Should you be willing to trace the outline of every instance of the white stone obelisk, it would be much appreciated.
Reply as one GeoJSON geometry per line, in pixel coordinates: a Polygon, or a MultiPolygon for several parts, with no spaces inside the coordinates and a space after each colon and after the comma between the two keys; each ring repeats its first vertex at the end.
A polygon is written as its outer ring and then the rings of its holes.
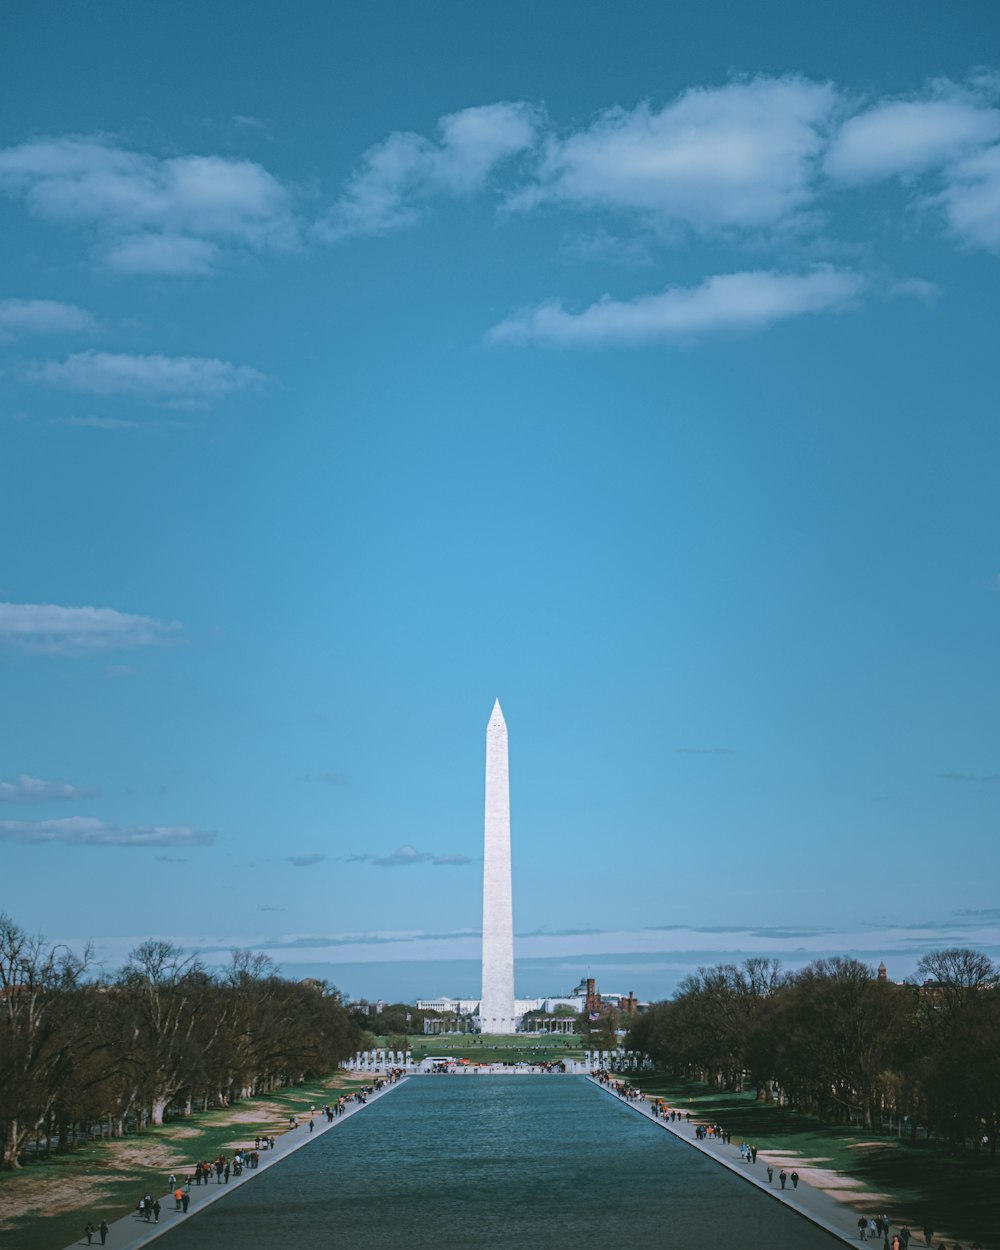
{"type": "Polygon", "coordinates": [[[483,919],[482,994],[479,1011],[481,1032],[508,1034],[516,1032],[514,978],[509,797],[508,747],[507,729],[498,699],[492,711],[487,731],[485,805],[483,919]]]}

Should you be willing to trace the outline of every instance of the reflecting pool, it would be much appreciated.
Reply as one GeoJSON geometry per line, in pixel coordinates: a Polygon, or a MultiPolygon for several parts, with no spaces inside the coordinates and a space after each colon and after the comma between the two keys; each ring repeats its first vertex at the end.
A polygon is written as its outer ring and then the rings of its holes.
{"type": "Polygon", "coordinates": [[[837,1240],[610,1097],[580,1077],[416,1077],[226,1197],[156,1243],[165,1250],[267,1250],[311,1245],[356,1250],[411,1250],[482,1247],[491,1250],[573,1250],[625,1246],[632,1250],[702,1244],[721,1247],[829,1250],[837,1240]]]}

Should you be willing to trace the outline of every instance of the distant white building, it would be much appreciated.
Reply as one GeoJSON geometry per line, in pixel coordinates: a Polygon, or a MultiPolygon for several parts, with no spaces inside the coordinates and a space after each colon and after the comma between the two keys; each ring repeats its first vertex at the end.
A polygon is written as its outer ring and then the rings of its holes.
{"type": "MultiPolygon", "coordinates": [[[[466,1016],[479,1016],[480,1000],[451,998],[446,996],[436,998],[416,1000],[417,1010],[438,1012],[443,1015],[466,1016]]],[[[552,1012],[558,1006],[568,1006],[578,1011],[583,1010],[584,999],[579,999],[568,997],[552,997],[515,1000],[514,1006],[515,1014],[519,1020],[527,1013],[542,1009],[552,1012]]]]}
{"type": "MultiPolygon", "coordinates": [[[[568,994],[515,1000],[515,1014],[519,1029],[526,1014],[540,1011],[554,1016],[557,1008],[569,1008],[577,1015],[586,1011],[594,1019],[611,1008],[631,1015],[645,1011],[650,1004],[638,1000],[633,993],[627,994],[598,992],[595,981],[586,977],[568,994]]],[[[437,998],[416,1000],[418,1010],[437,1013],[436,1017],[425,1020],[424,1031],[430,1033],[463,1033],[480,1031],[480,1000],[442,996],[437,998]]],[[[559,1020],[538,1021],[544,1031],[569,1031],[569,1019],[565,1016],[559,1020]]]]}

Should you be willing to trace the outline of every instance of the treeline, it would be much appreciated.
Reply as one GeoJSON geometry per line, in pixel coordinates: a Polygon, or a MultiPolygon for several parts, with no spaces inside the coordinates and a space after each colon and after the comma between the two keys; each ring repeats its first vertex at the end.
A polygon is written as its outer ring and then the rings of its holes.
{"type": "Polygon", "coordinates": [[[169,942],[149,940],[132,951],[123,967],[111,976],[95,975],[89,950],[79,954],[28,935],[7,916],[0,913],[0,1167],[18,1168],[33,1143],[66,1148],[88,1133],[117,1136],[173,1115],[232,1101],[330,1073],[358,1048],[361,1032],[334,992],[318,981],[294,982],[281,978],[267,955],[234,949],[228,969],[216,974],[169,942]]]}
{"type": "Polygon", "coordinates": [[[755,1089],[759,1099],[783,1101],[830,1121],[875,1127],[896,1121],[896,1131],[916,1135],[919,1127],[950,1142],[986,1142],[995,1157],[1000,1104],[1000,970],[985,954],[951,948],[924,956],[913,984],[894,984],[860,961],[844,958],[818,960],[800,971],[786,974],[774,960],[751,959],[741,964],[703,968],[683,982],[673,1000],[656,1004],[632,1025],[627,1045],[644,1053],[669,1072],[733,1090],[755,1089]]]}

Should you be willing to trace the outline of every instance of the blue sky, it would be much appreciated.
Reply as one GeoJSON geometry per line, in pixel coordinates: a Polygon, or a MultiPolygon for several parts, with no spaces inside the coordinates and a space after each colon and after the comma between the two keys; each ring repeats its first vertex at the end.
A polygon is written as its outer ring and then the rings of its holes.
{"type": "Polygon", "coordinates": [[[1000,555],[996,316],[1000,253],[1000,27],[995,6],[695,4],[395,4],[7,6],[0,39],[0,438],[0,907],[54,939],[93,939],[109,965],[150,933],[214,954],[236,945],[268,949],[289,975],[322,974],[355,995],[476,994],[485,721],[498,694],[510,729],[518,992],[562,992],[590,967],[604,987],[660,998],[693,966],[764,951],[793,965],[823,953],[857,952],[907,976],[923,949],[966,943],[999,955],[1000,555]]]}

